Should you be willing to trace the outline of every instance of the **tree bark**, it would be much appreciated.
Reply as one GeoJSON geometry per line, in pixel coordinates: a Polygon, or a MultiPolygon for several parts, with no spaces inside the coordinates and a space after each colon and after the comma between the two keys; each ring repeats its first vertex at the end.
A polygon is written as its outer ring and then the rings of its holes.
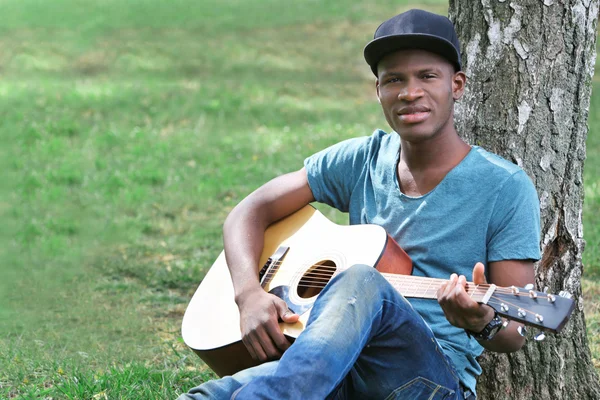
{"type": "Polygon", "coordinates": [[[595,58],[596,27],[600,0],[450,0],[449,17],[455,24],[462,47],[463,68],[468,77],[467,90],[462,100],[457,104],[457,129],[468,142],[482,146],[518,164],[529,174],[536,186],[541,204],[542,228],[542,258],[536,265],[536,283],[538,288],[548,287],[550,292],[569,291],[578,304],[564,331],[539,343],[532,340],[519,352],[509,355],[486,352],[480,360],[484,371],[478,382],[478,396],[483,399],[600,399],[600,384],[592,363],[586,333],[581,286],[583,240],[582,217],[583,187],[582,178],[588,115],[595,58]]]}

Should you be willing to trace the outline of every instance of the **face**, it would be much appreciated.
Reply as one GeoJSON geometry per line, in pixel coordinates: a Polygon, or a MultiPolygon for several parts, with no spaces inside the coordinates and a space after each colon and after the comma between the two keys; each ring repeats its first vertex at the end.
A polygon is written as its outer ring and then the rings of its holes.
{"type": "Polygon", "coordinates": [[[463,72],[454,72],[454,68],[446,59],[433,53],[421,50],[401,50],[385,56],[378,65],[377,94],[385,116],[391,128],[400,135],[403,140],[416,143],[425,141],[437,136],[454,130],[453,111],[454,101],[459,99],[463,94],[466,78],[463,72]]]}

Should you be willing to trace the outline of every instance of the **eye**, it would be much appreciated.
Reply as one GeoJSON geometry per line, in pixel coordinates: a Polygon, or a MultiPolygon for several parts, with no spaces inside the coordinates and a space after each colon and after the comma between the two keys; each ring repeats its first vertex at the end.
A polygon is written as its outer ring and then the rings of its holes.
{"type": "Polygon", "coordinates": [[[436,78],[436,75],[432,73],[427,73],[429,74],[424,74],[423,77],[425,79],[432,79],[436,78]]]}

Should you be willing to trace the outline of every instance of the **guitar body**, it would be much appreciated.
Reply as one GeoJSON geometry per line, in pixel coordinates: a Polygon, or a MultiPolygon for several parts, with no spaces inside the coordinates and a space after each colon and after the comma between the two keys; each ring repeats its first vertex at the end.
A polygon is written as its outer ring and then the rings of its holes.
{"type": "MultiPolygon", "coordinates": [[[[372,265],[384,273],[409,275],[412,271],[412,263],[409,257],[381,227],[374,225],[341,226],[333,223],[311,206],[306,207],[270,226],[265,233],[264,246],[259,265],[262,273],[262,283],[265,290],[275,294],[287,301],[289,308],[302,316],[296,324],[279,324],[282,330],[292,341],[304,330],[312,306],[324,284],[334,276],[356,264],[372,265]],[[306,287],[317,278],[323,283],[316,287],[306,287]]],[[[234,289],[223,251],[202,281],[189,304],[183,319],[182,334],[185,343],[195,352],[220,376],[229,375],[257,364],[250,356],[241,340],[239,311],[234,301],[234,289]]]]}

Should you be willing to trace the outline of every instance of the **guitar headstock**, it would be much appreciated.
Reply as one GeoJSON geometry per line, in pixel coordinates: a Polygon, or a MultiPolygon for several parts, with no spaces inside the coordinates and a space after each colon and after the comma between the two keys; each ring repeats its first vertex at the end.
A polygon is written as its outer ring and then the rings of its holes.
{"type": "Polygon", "coordinates": [[[575,306],[570,294],[566,292],[562,292],[558,295],[549,294],[544,292],[538,292],[533,290],[533,285],[528,285],[524,288],[512,287],[497,287],[491,295],[486,304],[494,308],[499,315],[543,330],[558,333],[565,325],[575,306]]]}

